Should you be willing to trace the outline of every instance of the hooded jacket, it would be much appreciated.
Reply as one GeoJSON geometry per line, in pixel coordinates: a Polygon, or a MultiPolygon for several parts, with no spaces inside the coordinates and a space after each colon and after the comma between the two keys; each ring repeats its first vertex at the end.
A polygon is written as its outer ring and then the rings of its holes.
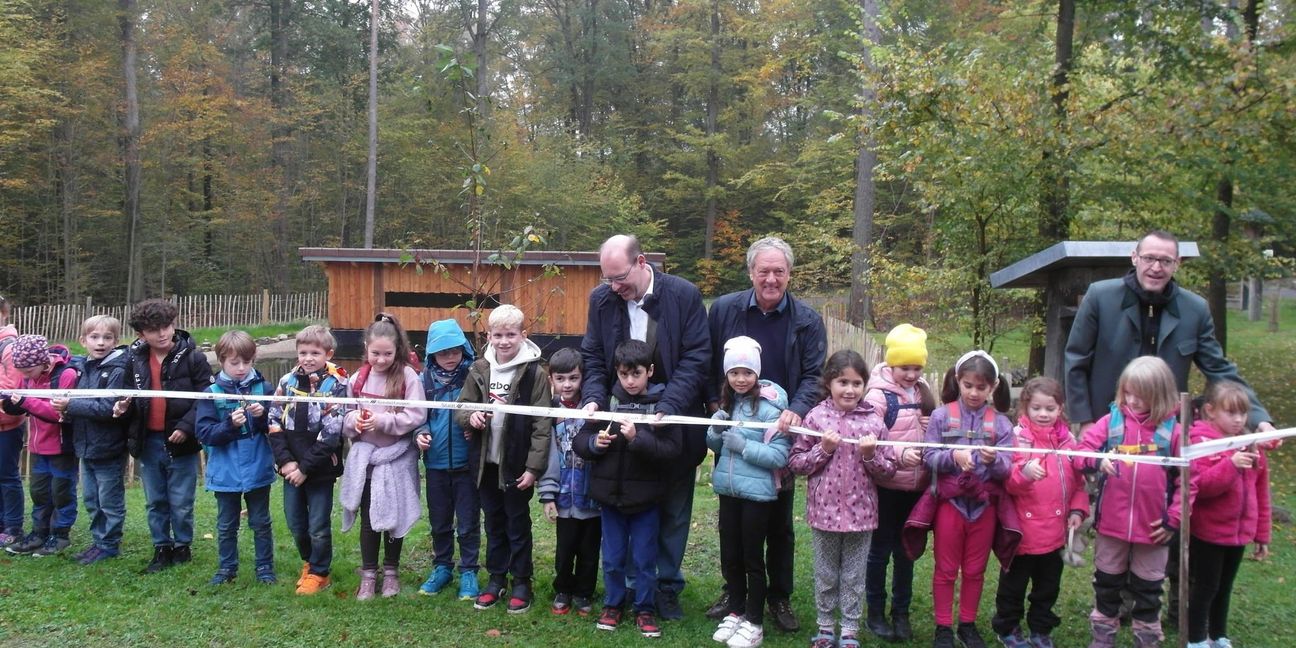
{"type": "MultiPolygon", "coordinates": [[[[211,384],[212,370],[205,355],[201,353],[187,331],[176,329],[172,348],[161,362],[161,385],[152,385],[149,363],[150,346],[142,339],[138,339],[129,346],[127,385],[133,389],[202,392],[211,384]]],[[[167,437],[177,429],[186,435],[179,443],[166,442],[165,446],[169,455],[175,457],[191,455],[200,451],[202,446],[195,436],[195,400],[174,398],[165,400],[165,426],[160,433],[167,437]]],[[[152,398],[132,398],[127,416],[130,422],[128,447],[132,455],[138,457],[143,447],[152,402],[152,398]]]]}
{"type": "Polygon", "coordinates": [[[872,459],[865,461],[856,444],[843,441],[861,438],[870,434],[880,437],[886,431],[883,422],[871,406],[861,400],[852,411],[844,412],[836,408],[830,399],[825,399],[810,411],[803,422],[804,427],[818,431],[834,430],[844,439],[831,454],[824,451],[819,436],[798,435],[790,453],[789,466],[794,474],[807,475],[806,522],[813,529],[835,532],[860,532],[875,530],[878,524],[878,504],[874,477],[894,474],[896,466],[891,448],[877,446],[872,459]]]}
{"type": "MultiPolygon", "coordinates": [[[[671,463],[679,461],[682,444],[680,427],[676,425],[662,425],[655,427],[645,424],[637,424],[634,440],[627,442],[624,436],[617,434],[606,449],[599,450],[594,444],[598,432],[611,426],[613,430],[619,430],[619,424],[590,419],[573,441],[573,448],[580,457],[591,462],[590,491],[594,499],[605,506],[612,506],[627,515],[645,511],[656,505],[665,493],[669,476],[666,469],[671,463]]],[[[667,389],[661,384],[650,384],[646,393],[632,397],[618,384],[613,387],[614,404],[610,411],[645,415],[654,413],[667,389]]]]}
{"type": "MultiPolygon", "coordinates": [[[[712,486],[716,494],[763,502],[775,500],[778,495],[777,472],[787,466],[791,444],[789,434],[780,434],[773,430],[738,426],[711,426],[707,432],[707,445],[717,455],[717,462],[712,473],[712,486]],[[723,432],[731,429],[741,434],[746,440],[741,453],[734,453],[723,444],[723,432]]],[[[735,421],[770,422],[776,421],[787,406],[787,394],[781,387],[767,380],[760,380],[757,386],[758,393],[755,404],[745,398],[737,404],[732,415],[719,409],[713,417],[735,421]]]]}
{"type": "MultiPolygon", "coordinates": [[[[422,384],[426,400],[436,402],[457,402],[462,391],[469,371],[476,358],[476,353],[457,323],[451,319],[432,322],[427,333],[425,368],[422,374],[422,384]],[[458,347],[462,349],[464,355],[450,380],[443,383],[437,379],[438,367],[435,360],[435,353],[458,347]]],[[[426,433],[430,435],[429,447],[422,458],[426,469],[445,470],[468,470],[471,455],[469,451],[470,441],[465,437],[463,429],[455,420],[453,410],[430,408],[428,412],[427,426],[426,433]]]]}
{"type": "MultiPolygon", "coordinates": [[[[552,432],[552,419],[544,417],[518,416],[502,413],[493,414],[485,430],[475,430],[469,424],[470,410],[456,410],[453,419],[463,429],[470,430],[477,457],[476,483],[480,486],[484,467],[487,462],[489,449],[489,437],[492,425],[498,425],[502,455],[498,472],[499,482],[497,486],[502,489],[521,477],[523,472],[530,472],[538,480],[547,471],[552,432]]],[[[514,358],[500,365],[501,369],[515,368],[508,393],[508,404],[547,407],[551,401],[551,392],[547,372],[543,366],[538,345],[524,338],[514,358]]],[[[493,347],[487,347],[484,357],[473,362],[459,398],[459,402],[488,403],[491,399],[490,387],[492,368],[496,363],[493,347]]]]}
{"type": "MultiPolygon", "coordinates": [[[[882,417],[886,416],[888,403],[885,393],[889,392],[895,394],[899,404],[908,406],[899,408],[895,416],[895,423],[878,438],[885,440],[923,442],[925,432],[920,421],[922,414],[920,408],[911,406],[919,404],[917,386],[912,397],[894,380],[891,367],[879,362],[871,371],[864,400],[882,417]]],[[[928,471],[922,463],[912,468],[898,467],[894,475],[878,477],[875,481],[878,487],[904,491],[919,491],[928,484],[928,471]]]]}
{"type": "MultiPolygon", "coordinates": [[[[277,401],[269,407],[269,423],[271,432],[268,437],[276,465],[280,468],[295,461],[308,481],[334,480],[343,473],[342,437],[341,430],[346,409],[343,405],[324,405],[316,403],[286,403],[277,401]],[[298,429],[298,407],[305,408],[306,429],[298,429]]],[[[280,378],[275,395],[342,397],[347,395],[347,372],[329,361],[323,369],[311,374],[303,374],[299,367],[280,378]]]]}
{"type": "MultiPolygon", "coordinates": [[[[3,402],[3,411],[12,415],[28,414],[30,418],[28,449],[31,454],[49,456],[72,454],[74,450],[72,427],[53,407],[49,398],[24,397],[18,405],[13,405],[7,398],[3,402]]],[[[54,345],[49,348],[49,356],[52,368],[34,379],[24,379],[20,386],[25,389],[70,389],[76,386],[80,368],[75,364],[68,349],[61,345],[54,345]]]]}
{"type": "MultiPolygon", "coordinates": [[[[91,461],[122,458],[126,453],[127,422],[111,416],[116,399],[110,398],[78,398],[70,400],[63,418],[72,425],[75,451],[79,458],[91,461]]],[[[77,389],[120,389],[126,384],[128,371],[128,348],[124,345],[115,348],[102,359],[87,359],[77,384],[77,389]]]]}
{"type": "MultiPolygon", "coordinates": [[[[1132,543],[1152,544],[1150,523],[1159,520],[1170,529],[1178,529],[1181,509],[1175,480],[1169,478],[1170,469],[1152,464],[1138,463],[1127,464],[1116,461],[1118,472],[1115,476],[1101,475],[1095,511],[1095,529],[1098,533],[1132,543]]],[[[1155,432],[1159,422],[1135,415],[1123,407],[1124,433],[1121,444],[1155,445],[1155,432]]],[[[1108,441],[1110,413],[1099,419],[1085,434],[1080,443],[1082,450],[1103,451],[1108,441]]],[[[1087,471],[1098,471],[1099,459],[1077,457],[1072,460],[1080,468],[1087,471]]],[[[1175,424],[1171,432],[1170,455],[1179,455],[1179,425],[1175,424]]]]}
{"type": "MultiPolygon", "coordinates": [[[[245,411],[246,421],[241,425],[235,425],[231,419],[233,411],[246,405],[237,399],[196,401],[196,435],[206,448],[208,459],[205,473],[206,489],[217,492],[247,492],[271,485],[276,477],[272,452],[267,438],[268,410],[255,417],[245,411]]],[[[261,374],[254,369],[239,383],[220,371],[206,391],[210,393],[245,395],[268,395],[272,392],[261,374]]],[[[266,401],[256,401],[265,407],[266,401]]]]}
{"type": "MultiPolygon", "coordinates": [[[[1244,546],[1251,543],[1267,544],[1271,543],[1271,511],[1268,461],[1265,453],[1260,453],[1258,462],[1248,469],[1237,468],[1232,462],[1232,457],[1238,450],[1231,450],[1193,459],[1191,467],[1191,479],[1195,493],[1191,509],[1191,536],[1221,546],[1244,546]]],[[[1190,429],[1190,443],[1195,444],[1223,437],[1219,429],[1206,420],[1197,420],[1190,429]]]]}
{"type": "MultiPolygon", "coordinates": [[[[1023,555],[1035,555],[1049,553],[1065,545],[1069,516],[1073,511],[1088,517],[1089,503],[1083,475],[1074,466],[1070,458],[1059,455],[1013,453],[1011,473],[1004,487],[1012,495],[1023,537],[1016,553],[1023,555]],[[1037,481],[1027,478],[1021,470],[1034,458],[1045,471],[1044,477],[1037,481]]],[[[1024,416],[1019,422],[1016,435],[1018,447],[1075,450],[1078,446],[1064,419],[1059,418],[1054,426],[1047,430],[1038,430],[1024,416]]]]}

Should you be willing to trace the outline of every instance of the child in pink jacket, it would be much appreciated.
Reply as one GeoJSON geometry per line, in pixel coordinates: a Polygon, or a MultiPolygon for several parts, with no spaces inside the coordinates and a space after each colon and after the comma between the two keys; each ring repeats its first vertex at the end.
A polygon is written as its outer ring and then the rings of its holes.
{"type": "Polygon", "coordinates": [[[858,634],[863,601],[865,568],[872,533],[878,525],[876,491],[872,480],[879,476],[895,474],[895,465],[891,449],[876,447],[877,436],[885,430],[882,420],[863,399],[868,368],[860,354],[845,349],[831,355],[825,365],[821,378],[829,397],[808,412],[802,426],[821,432],[823,436],[799,435],[790,453],[789,467],[793,473],[807,476],[807,523],[811,527],[815,561],[816,599],[818,632],[811,640],[811,648],[859,648],[858,634]],[[835,633],[837,611],[841,618],[840,642],[835,633]]]}
{"type": "MultiPolygon", "coordinates": [[[[1090,509],[1083,476],[1067,456],[1038,453],[1014,453],[1011,473],[1004,486],[1013,499],[1022,531],[1021,543],[1009,568],[1000,575],[992,627],[1006,648],[1052,648],[1050,633],[1061,624],[1053,610],[1059,594],[1063,570],[1062,549],[1067,541],[1068,532],[1078,529],[1090,509]],[[1028,583],[1031,587],[1029,613],[1025,614],[1030,633],[1028,640],[1020,625],[1024,612],[1028,583]]],[[[1052,378],[1035,377],[1025,383],[1019,399],[1019,421],[1016,430],[1018,448],[1027,448],[1075,450],[1078,446],[1062,413],[1064,394],[1061,384],[1052,378]]]]}
{"type": "MultiPolygon", "coordinates": [[[[1073,463],[1084,470],[1101,472],[1095,513],[1094,574],[1095,606],[1090,616],[1093,648],[1114,647],[1119,624],[1122,589],[1128,589],[1133,599],[1132,628],[1136,648],[1155,648],[1163,638],[1159,616],[1163,581],[1169,549],[1166,545],[1179,525],[1180,509],[1175,482],[1168,477],[1169,468],[1153,464],[1106,459],[1077,458],[1073,463]]],[[[1179,432],[1175,417],[1179,392],[1173,375],[1164,361],[1152,355],[1133,360],[1122,372],[1110,413],[1097,421],[1084,432],[1081,447],[1085,450],[1122,454],[1169,457],[1179,455],[1179,432]]]]}
{"type": "MultiPolygon", "coordinates": [[[[1194,497],[1191,513],[1190,569],[1193,577],[1189,597],[1188,648],[1225,648],[1232,645],[1226,636],[1232,586],[1247,545],[1256,542],[1256,560],[1268,558],[1271,532],[1271,516],[1267,458],[1254,448],[1216,453],[1192,461],[1191,474],[1194,497]]],[[[1217,381],[1207,386],[1204,398],[1203,419],[1195,422],[1190,431],[1190,441],[1194,444],[1244,433],[1250,405],[1247,393],[1234,381],[1217,381]]]]}

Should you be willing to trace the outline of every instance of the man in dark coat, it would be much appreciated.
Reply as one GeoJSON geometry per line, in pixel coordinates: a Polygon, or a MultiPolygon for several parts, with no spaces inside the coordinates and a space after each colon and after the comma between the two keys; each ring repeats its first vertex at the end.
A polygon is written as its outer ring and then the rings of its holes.
{"type": "MultiPolygon", "coordinates": [[[[747,251],[747,267],[752,288],[720,296],[711,306],[709,320],[712,349],[712,377],[708,383],[708,405],[713,412],[718,407],[719,387],[725,377],[722,365],[724,343],[731,338],[744,335],[757,339],[761,348],[761,377],[782,385],[789,395],[789,404],[778,421],[781,432],[799,422],[819,401],[819,383],[826,354],[827,339],[823,321],[819,313],[788,291],[794,260],[793,251],[785,241],[774,236],[755,241],[747,251]]],[[[790,597],[793,591],[793,564],[795,537],[792,521],[795,479],[783,479],[768,533],[766,567],[770,585],[768,593],[770,612],[777,627],[786,632],[798,631],[799,623],[790,605],[790,597]]],[[[728,613],[729,595],[726,591],[708,610],[708,616],[718,619],[728,613]]]]}
{"type": "MultiPolygon", "coordinates": [[[[673,415],[701,416],[704,410],[702,402],[710,372],[711,345],[704,308],[699,290],[688,281],[660,271],[649,264],[634,236],[616,235],[604,242],[600,249],[600,268],[604,282],[590,294],[587,328],[581,346],[585,376],[582,386],[582,403],[587,411],[607,410],[609,390],[617,377],[612,355],[619,342],[637,338],[653,348],[655,370],[652,379],[666,385],[656,409],[658,416],[673,415]]],[[[663,619],[679,619],[684,615],[677,599],[685,584],[681,568],[690,523],[696,468],[706,453],[704,426],[684,426],[682,453],[671,474],[667,475],[669,486],[661,503],[659,543],[657,611],[663,619]]]]}

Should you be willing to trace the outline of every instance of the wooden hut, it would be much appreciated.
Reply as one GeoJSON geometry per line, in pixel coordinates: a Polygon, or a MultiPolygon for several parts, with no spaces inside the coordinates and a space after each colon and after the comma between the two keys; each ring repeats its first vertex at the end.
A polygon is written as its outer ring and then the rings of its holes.
{"type": "MultiPolygon", "coordinates": [[[[466,332],[475,330],[465,305],[471,298],[473,285],[485,288],[483,319],[493,304],[508,303],[518,306],[526,316],[528,334],[543,347],[565,346],[577,342],[584,333],[590,292],[599,285],[601,276],[597,252],[551,251],[530,251],[510,267],[486,261],[491,253],[466,250],[322,248],[299,248],[302,261],[323,263],[328,283],[328,318],[344,354],[358,350],[360,333],[380,310],[395,314],[407,328],[415,344],[422,345],[429,322],[454,317],[466,332]],[[478,261],[476,282],[473,276],[474,260],[478,261]]],[[[650,263],[662,268],[665,254],[646,254],[650,263]]]]}

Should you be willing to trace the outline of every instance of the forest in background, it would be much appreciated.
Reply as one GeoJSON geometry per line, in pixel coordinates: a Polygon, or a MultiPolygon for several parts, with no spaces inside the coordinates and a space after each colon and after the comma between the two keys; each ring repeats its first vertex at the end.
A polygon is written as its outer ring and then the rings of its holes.
{"type": "MultiPolygon", "coordinates": [[[[1204,254],[1179,276],[1222,302],[1224,280],[1284,275],[1295,235],[1296,3],[1289,0],[767,0],[407,0],[379,3],[374,247],[513,249],[520,234],[547,249],[590,250],[613,232],[633,232],[711,296],[743,285],[745,246],[756,236],[779,233],[799,252],[794,290],[871,294],[867,318],[882,328],[901,320],[959,326],[981,345],[1043,310],[1034,292],[990,290],[987,274],[1062,239],[1130,239],[1155,226],[1199,242],[1204,254]]],[[[149,295],[320,289],[324,273],[296,259],[298,246],[362,246],[365,230],[370,1],[355,0],[4,0],[0,15],[0,292],[21,304],[84,300],[112,304],[149,295]]]]}

